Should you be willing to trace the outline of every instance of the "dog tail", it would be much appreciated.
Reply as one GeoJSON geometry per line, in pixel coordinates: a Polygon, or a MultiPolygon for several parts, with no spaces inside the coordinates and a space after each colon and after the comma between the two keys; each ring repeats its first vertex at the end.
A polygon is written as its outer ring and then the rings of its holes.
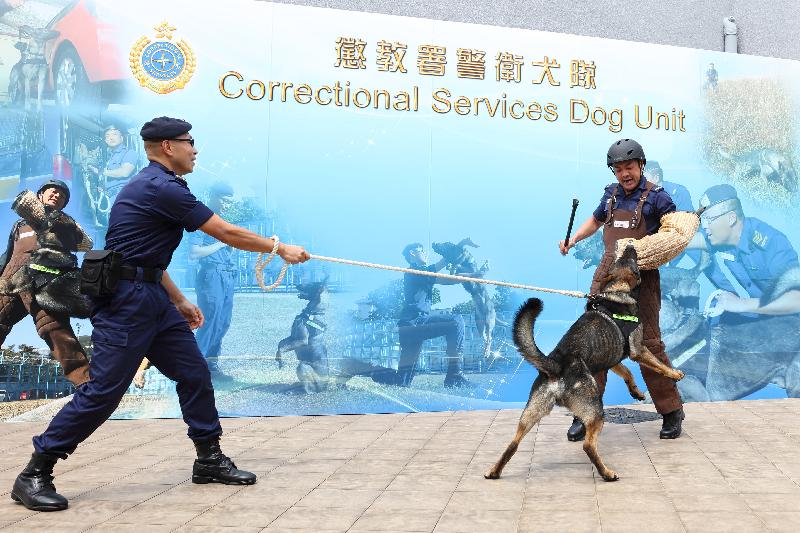
{"type": "Polygon", "coordinates": [[[549,377],[556,377],[560,375],[561,371],[559,363],[543,354],[537,346],[533,337],[533,328],[536,319],[543,309],[542,301],[537,298],[530,298],[520,307],[515,317],[513,329],[514,341],[523,358],[549,377]]]}

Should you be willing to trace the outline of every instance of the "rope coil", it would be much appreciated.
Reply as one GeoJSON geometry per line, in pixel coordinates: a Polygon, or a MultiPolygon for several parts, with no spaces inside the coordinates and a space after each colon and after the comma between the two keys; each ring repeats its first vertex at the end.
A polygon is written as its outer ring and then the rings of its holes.
{"type": "MultiPolygon", "coordinates": [[[[546,288],[522,284],[493,280],[433,272],[360,261],[310,254],[311,259],[355,266],[385,270],[439,278],[462,282],[478,283],[541,292],[563,295],[582,299],[587,298],[588,294],[578,291],[563,290],[546,288]]],[[[263,290],[270,291],[277,287],[283,279],[289,265],[285,262],[274,283],[266,287],[263,278],[263,270],[276,255],[279,241],[277,236],[272,236],[275,246],[267,258],[262,262],[263,253],[259,253],[255,266],[257,282],[263,290]]]]}
{"type": "Polygon", "coordinates": [[[278,235],[273,235],[272,239],[274,243],[272,250],[264,261],[262,263],[263,252],[259,253],[256,259],[255,270],[255,274],[257,282],[264,291],[270,291],[279,286],[285,276],[289,266],[288,262],[284,264],[274,282],[268,286],[265,285],[263,271],[268,264],[274,259],[278,251],[280,242],[278,235]]]}

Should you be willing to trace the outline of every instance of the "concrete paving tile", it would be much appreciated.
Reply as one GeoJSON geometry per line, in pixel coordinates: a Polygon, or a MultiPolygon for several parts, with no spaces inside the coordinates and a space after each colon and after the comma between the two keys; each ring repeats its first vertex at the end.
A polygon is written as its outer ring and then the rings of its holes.
{"type": "Polygon", "coordinates": [[[595,479],[595,486],[598,494],[603,493],[616,494],[623,499],[626,493],[648,493],[655,492],[659,493],[664,492],[664,487],[661,479],[653,477],[623,477],[619,480],[615,482],[605,482],[599,475],[595,479]]]}
{"type": "Polygon", "coordinates": [[[670,500],[665,494],[652,492],[648,493],[627,493],[622,498],[617,494],[597,492],[597,499],[598,505],[601,512],[629,512],[633,509],[647,509],[657,513],[659,511],[667,513],[675,510],[670,500]]]}
{"type": "Polygon", "coordinates": [[[211,506],[200,504],[182,503],[178,505],[174,504],[165,504],[153,502],[144,502],[114,517],[112,521],[117,523],[183,525],[207,510],[211,506]]]}
{"type": "Polygon", "coordinates": [[[751,511],[747,503],[740,495],[732,494],[710,494],[694,493],[692,494],[673,494],[669,496],[675,508],[680,512],[686,511],[691,512],[724,511],[735,513],[745,513],[751,511]]]}
{"type": "Polygon", "coordinates": [[[231,526],[196,525],[189,524],[174,530],[177,533],[257,533],[264,529],[260,527],[249,527],[241,525],[231,526]]]}
{"type": "Polygon", "coordinates": [[[766,531],[764,524],[755,514],[750,513],[710,512],[680,512],[679,515],[685,527],[687,532],[708,533],[714,532],[725,533],[751,532],[766,531]]]}
{"type": "Polygon", "coordinates": [[[318,487],[323,488],[356,489],[371,490],[384,490],[397,477],[393,474],[358,473],[336,472],[322,482],[318,487]]]}
{"type": "Polygon", "coordinates": [[[781,494],[749,493],[741,495],[753,511],[768,512],[800,512],[800,492],[795,491],[791,493],[781,494]]]}
{"type": "Polygon", "coordinates": [[[174,487],[155,496],[150,501],[161,504],[174,504],[178,505],[186,503],[193,504],[202,504],[210,506],[222,501],[234,494],[250,487],[244,488],[240,486],[232,486],[217,484],[212,484],[202,485],[190,483],[186,483],[174,487]]]}
{"type": "Polygon", "coordinates": [[[516,533],[519,516],[519,511],[486,510],[468,509],[453,509],[443,513],[434,530],[435,533],[446,533],[457,532],[462,533],[471,532],[516,533]]]}
{"type": "Polygon", "coordinates": [[[411,491],[430,490],[438,492],[441,491],[454,491],[462,479],[460,475],[451,476],[409,474],[401,473],[392,480],[385,490],[390,491],[411,491]]]}
{"type": "Polygon", "coordinates": [[[411,513],[405,513],[399,512],[393,513],[389,513],[379,510],[368,509],[353,525],[350,531],[354,532],[361,531],[377,531],[386,532],[390,531],[403,532],[432,532],[442,514],[441,510],[416,510],[411,513]]]}
{"type": "Polygon", "coordinates": [[[501,492],[509,491],[512,492],[524,492],[528,481],[526,477],[503,476],[498,479],[486,479],[482,474],[471,476],[465,476],[460,479],[455,490],[459,492],[482,492],[486,491],[501,492]]]}
{"type": "Polygon", "coordinates": [[[600,516],[596,509],[592,511],[582,511],[575,509],[571,510],[524,511],[519,519],[518,533],[539,533],[543,532],[554,533],[601,533],[600,516]]]}
{"type": "Polygon", "coordinates": [[[659,480],[667,494],[734,494],[735,491],[722,476],[699,479],[688,476],[687,477],[675,476],[669,476],[667,477],[660,477],[659,480]]]}
{"type": "Polygon", "coordinates": [[[351,508],[365,510],[384,492],[377,490],[341,489],[316,488],[294,505],[304,507],[327,508],[351,508]]]}
{"type": "Polygon", "coordinates": [[[454,492],[446,508],[447,511],[458,509],[465,510],[469,509],[482,510],[498,510],[519,511],[522,507],[524,495],[521,491],[517,492],[498,492],[486,491],[480,494],[467,492],[454,492]]]}
{"type": "Polygon", "coordinates": [[[264,501],[261,505],[251,505],[229,502],[224,502],[195,517],[186,526],[221,527],[243,527],[264,528],[286,511],[288,507],[271,505],[264,501]]]}
{"type": "Polygon", "coordinates": [[[656,531],[660,533],[685,532],[684,528],[677,513],[663,512],[663,508],[654,508],[649,512],[643,513],[629,511],[635,506],[631,506],[625,511],[600,511],[600,520],[603,531],[608,531],[616,533],[640,533],[644,531],[656,531]]]}
{"type": "Polygon", "coordinates": [[[363,510],[357,509],[345,509],[341,508],[331,509],[322,508],[312,509],[301,507],[292,507],[270,524],[267,530],[271,528],[301,529],[308,531],[323,531],[332,530],[345,531],[350,528],[361,515],[363,510]]]}
{"type": "Polygon", "coordinates": [[[791,533],[795,533],[798,529],[798,524],[800,524],[800,512],[767,512],[755,511],[754,513],[765,525],[768,530],[772,532],[791,533]]]}
{"type": "Polygon", "coordinates": [[[800,486],[788,478],[744,478],[727,477],[726,482],[737,492],[742,494],[751,493],[781,493],[796,494],[800,497],[798,493],[800,486]]]}
{"type": "Polygon", "coordinates": [[[387,491],[377,498],[370,507],[371,509],[392,510],[399,511],[411,509],[432,510],[443,510],[450,499],[453,493],[449,491],[440,492],[424,491],[391,492],[387,491]]]}
{"type": "Polygon", "coordinates": [[[92,523],[87,524],[86,521],[67,521],[57,518],[58,513],[40,513],[35,516],[13,524],[8,529],[12,532],[29,532],[54,531],[68,533],[78,533],[85,530],[93,525],[92,523]]]}
{"type": "Polygon", "coordinates": [[[116,482],[111,484],[98,487],[93,490],[89,487],[85,486],[81,488],[88,489],[76,497],[70,498],[65,491],[63,495],[73,501],[91,501],[140,502],[151,498],[171,488],[167,485],[143,484],[136,483],[116,482]]]}
{"type": "Polygon", "coordinates": [[[597,513],[598,509],[598,503],[595,495],[577,495],[564,492],[549,494],[526,494],[524,497],[524,505],[522,509],[522,515],[533,513],[538,514],[547,511],[560,511],[570,509],[579,513],[597,513]]]}
{"type": "Polygon", "coordinates": [[[89,530],[93,533],[143,533],[146,529],[146,533],[166,533],[174,530],[176,526],[161,524],[163,525],[151,524],[144,525],[136,524],[132,524],[116,523],[112,521],[108,521],[94,527],[89,530]]]}
{"type": "Polygon", "coordinates": [[[530,477],[579,477],[583,478],[592,476],[592,472],[593,468],[591,464],[588,460],[584,463],[534,463],[530,469],[530,477]]]}
{"type": "Polygon", "coordinates": [[[715,465],[722,475],[726,477],[741,477],[764,478],[785,478],[786,474],[777,468],[772,464],[765,461],[761,463],[724,463],[715,465]]]}

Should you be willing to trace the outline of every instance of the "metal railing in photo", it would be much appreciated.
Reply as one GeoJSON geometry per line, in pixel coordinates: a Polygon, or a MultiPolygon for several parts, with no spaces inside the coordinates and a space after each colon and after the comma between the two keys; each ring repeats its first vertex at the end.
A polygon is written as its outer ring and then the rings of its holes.
{"type": "Polygon", "coordinates": [[[56,398],[71,394],[74,389],[71,383],[65,378],[60,364],[49,360],[48,356],[37,355],[33,356],[10,357],[0,354],[0,389],[5,391],[4,399],[9,401],[18,400],[56,398]]]}

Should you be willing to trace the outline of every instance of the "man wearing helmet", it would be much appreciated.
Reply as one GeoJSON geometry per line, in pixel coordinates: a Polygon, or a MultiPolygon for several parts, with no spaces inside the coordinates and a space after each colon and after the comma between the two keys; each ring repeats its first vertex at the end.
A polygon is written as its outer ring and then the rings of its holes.
{"type": "Polygon", "coordinates": [[[35,196],[28,190],[20,194],[12,207],[22,218],[13,225],[6,252],[0,259],[0,344],[4,341],[14,325],[29,314],[33,318],[38,335],[46,342],[56,360],[61,364],[65,377],[77,387],[89,379],[89,362],[70,325],[69,316],[82,314],[89,310],[78,293],[75,251],[91,249],[91,241],[71,217],[61,212],[69,200],[70,193],[66,184],[58,179],[45,182],[35,196]],[[83,307],[83,312],[74,312],[76,307],[83,307]]]}
{"type": "MultiPolygon", "coordinates": [[[[598,208],[578,229],[569,243],[559,242],[560,252],[565,255],[577,242],[589,237],[602,227],[605,250],[603,258],[594,275],[590,293],[597,293],[601,288],[602,282],[614,260],[617,240],[625,238],[637,239],[659,232],[661,217],[676,210],[675,204],[663,187],[654,184],[642,176],[646,161],[645,154],[640,144],[630,139],[622,139],[612,144],[607,154],[607,164],[616,177],[616,182],[607,186],[598,208]]],[[[644,345],[661,361],[671,366],[665,353],[659,326],[659,314],[661,302],[659,270],[642,270],[639,301],[640,315],[644,330],[644,345]]],[[[645,367],[640,368],[657,410],[664,417],[660,435],[661,439],[673,439],[679,437],[684,416],[681,399],[674,382],[645,367]]],[[[568,432],[568,440],[583,440],[586,428],[579,419],[575,418],[568,432]]],[[[607,372],[601,372],[594,376],[601,394],[605,388],[607,372]]]]}

